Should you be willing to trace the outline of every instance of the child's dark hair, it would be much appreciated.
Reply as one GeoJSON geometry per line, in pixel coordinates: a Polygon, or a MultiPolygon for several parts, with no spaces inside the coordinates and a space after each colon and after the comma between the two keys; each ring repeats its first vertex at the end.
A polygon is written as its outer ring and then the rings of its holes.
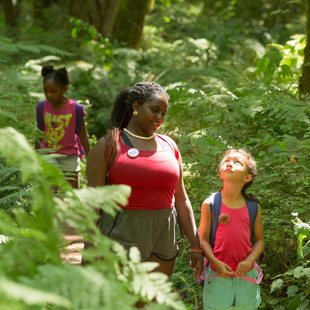
{"type": "MultiPolygon", "coordinates": [[[[234,152],[242,154],[246,159],[246,163],[248,170],[249,174],[253,175],[252,176],[252,179],[244,185],[241,191],[241,192],[244,197],[254,201],[258,202],[257,198],[251,194],[246,193],[247,188],[249,188],[252,184],[257,173],[256,163],[254,159],[251,154],[243,149],[230,149],[226,151],[223,157],[224,160],[224,158],[231,153],[235,153],[234,152]]],[[[221,166],[222,164],[223,160],[221,162],[221,166]]]]}
{"type": "Polygon", "coordinates": [[[68,86],[69,84],[69,79],[67,70],[64,67],[59,69],[54,69],[54,67],[52,66],[43,66],[41,70],[41,75],[43,78],[44,83],[47,79],[51,79],[62,86],[68,86]]]}
{"type": "Polygon", "coordinates": [[[118,147],[118,136],[117,131],[126,127],[131,119],[133,113],[133,109],[132,104],[136,101],[141,105],[148,101],[153,99],[156,95],[163,96],[167,97],[169,100],[169,95],[165,91],[162,86],[154,82],[144,81],[145,82],[140,82],[131,87],[129,87],[120,92],[115,101],[113,107],[111,117],[111,128],[108,132],[105,138],[105,144],[104,155],[108,172],[117,155],[118,147]]]}

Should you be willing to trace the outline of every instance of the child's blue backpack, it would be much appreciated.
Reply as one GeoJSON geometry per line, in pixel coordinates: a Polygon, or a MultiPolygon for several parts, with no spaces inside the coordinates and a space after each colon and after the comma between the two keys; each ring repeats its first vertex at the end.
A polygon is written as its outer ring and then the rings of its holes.
{"type": "MultiPolygon", "coordinates": [[[[210,207],[212,218],[211,222],[210,243],[213,249],[214,245],[215,239],[218,226],[218,220],[221,210],[222,201],[222,197],[221,192],[216,192],[209,197],[208,200],[210,207]]],[[[248,209],[250,220],[250,234],[251,242],[253,245],[254,241],[254,235],[253,233],[254,225],[256,218],[258,210],[258,203],[252,200],[245,198],[246,204],[248,209]]],[[[198,281],[199,285],[203,285],[204,281],[204,277],[206,269],[208,262],[206,257],[204,257],[204,268],[203,272],[199,278],[198,281]]]]}
{"type": "MultiPolygon", "coordinates": [[[[81,131],[83,122],[84,114],[84,110],[83,106],[72,99],[74,101],[76,109],[75,131],[75,132],[77,136],[79,151],[79,156],[82,157],[86,154],[83,148],[79,139],[79,135],[81,131]]],[[[44,108],[45,100],[44,101],[40,101],[37,106],[37,111],[36,115],[37,119],[37,128],[44,132],[44,123],[43,112],[44,108]]]]}

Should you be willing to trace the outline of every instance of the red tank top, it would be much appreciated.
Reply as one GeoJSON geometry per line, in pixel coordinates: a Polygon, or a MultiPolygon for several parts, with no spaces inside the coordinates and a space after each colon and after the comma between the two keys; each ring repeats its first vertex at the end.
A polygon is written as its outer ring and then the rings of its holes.
{"type": "Polygon", "coordinates": [[[180,169],[178,160],[179,154],[178,150],[173,140],[166,136],[160,135],[156,135],[155,140],[163,146],[163,150],[151,151],[143,150],[139,150],[139,155],[134,158],[129,157],[127,153],[130,147],[126,145],[119,138],[120,149],[117,157],[109,171],[109,184],[125,184],[131,186],[132,192],[126,209],[152,210],[166,208],[173,208],[175,199],[174,198],[176,185],[179,177],[180,169]]]}
{"type": "MultiPolygon", "coordinates": [[[[213,251],[216,258],[225,263],[231,267],[233,271],[235,271],[240,261],[244,260],[252,251],[252,245],[250,239],[250,219],[247,207],[245,204],[242,208],[237,209],[233,209],[226,206],[222,203],[221,210],[221,214],[227,214],[229,218],[229,222],[226,224],[221,224],[221,221],[219,221],[217,230],[215,240],[213,251]]],[[[215,268],[211,263],[211,267],[214,271],[215,268]]]]}

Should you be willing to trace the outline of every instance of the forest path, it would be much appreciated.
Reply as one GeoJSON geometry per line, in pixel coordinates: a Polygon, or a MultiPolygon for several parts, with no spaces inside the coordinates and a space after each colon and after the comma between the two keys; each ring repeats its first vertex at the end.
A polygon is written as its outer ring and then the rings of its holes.
{"type": "Polygon", "coordinates": [[[66,234],[64,237],[67,242],[66,251],[60,255],[62,258],[64,263],[72,264],[77,265],[81,264],[82,258],[82,257],[81,253],[84,248],[84,243],[81,236],[73,234],[66,234]]]}

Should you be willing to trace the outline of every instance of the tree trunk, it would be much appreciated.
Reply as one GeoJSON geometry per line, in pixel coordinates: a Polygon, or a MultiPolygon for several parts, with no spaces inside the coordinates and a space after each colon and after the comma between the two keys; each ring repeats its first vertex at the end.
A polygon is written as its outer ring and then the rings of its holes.
{"type": "Polygon", "coordinates": [[[121,0],[69,0],[69,13],[73,16],[78,18],[86,22],[95,27],[98,32],[104,36],[111,34],[118,9],[121,0]]]}
{"type": "Polygon", "coordinates": [[[20,1],[17,1],[17,3],[15,6],[12,0],[0,0],[0,3],[3,9],[4,13],[5,21],[7,26],[11,28],[17,26],[17,20],[19,13],[19,7],[20,1]]]}
{"type": "MultiPolygon", "coordinates": [[[[35,0],[32,5],[33,11],[33,15],[35,19],[42,19],[42,10],[47,9],[53,4],[57,4],[59,2],[56,0],[35,0]]],[[[44,21],[45,23],[47,22],[45,21],[44,21]]]]}
{"type": "Polygon", "coordinates": [[[221,11],[223,11],[223,8],[227,8],[230,4],[230,0],[216,0],[218,1],[210,0],[203,0],[203,8],[201,12],[201,15],[209,16],[220,12],[221,11]]]}
{"type": "Polygon", "coordinates": [[[137,48],[140,42],[143,33],[144,21],[150,2],[145,0],[122,0],[120,5],[113,30],[113,37],[120,42],[126,43],[126,45],[133,48],[137,48]]]}
{"type": "Polygon", "coordinates": [[[45,19],[52,15],[51,14],[49,10],[52,5],[60,5],[58,0],[34,0],[32,4],[33,21],[35,25],[41,27],[46,30],[49,30],[53,22],[47,23],[45,19]]]}
{"type": "Polygon", "coordinates": [[[307,43],[304,52],[304,62],[302,70],[302,75],[299,81],[299,90],[301,97],[305,96],[310,94],[310,0],[306,0],[305,2],[306,10],[306,14],[307,22],[306,29],[307,43]]]}

